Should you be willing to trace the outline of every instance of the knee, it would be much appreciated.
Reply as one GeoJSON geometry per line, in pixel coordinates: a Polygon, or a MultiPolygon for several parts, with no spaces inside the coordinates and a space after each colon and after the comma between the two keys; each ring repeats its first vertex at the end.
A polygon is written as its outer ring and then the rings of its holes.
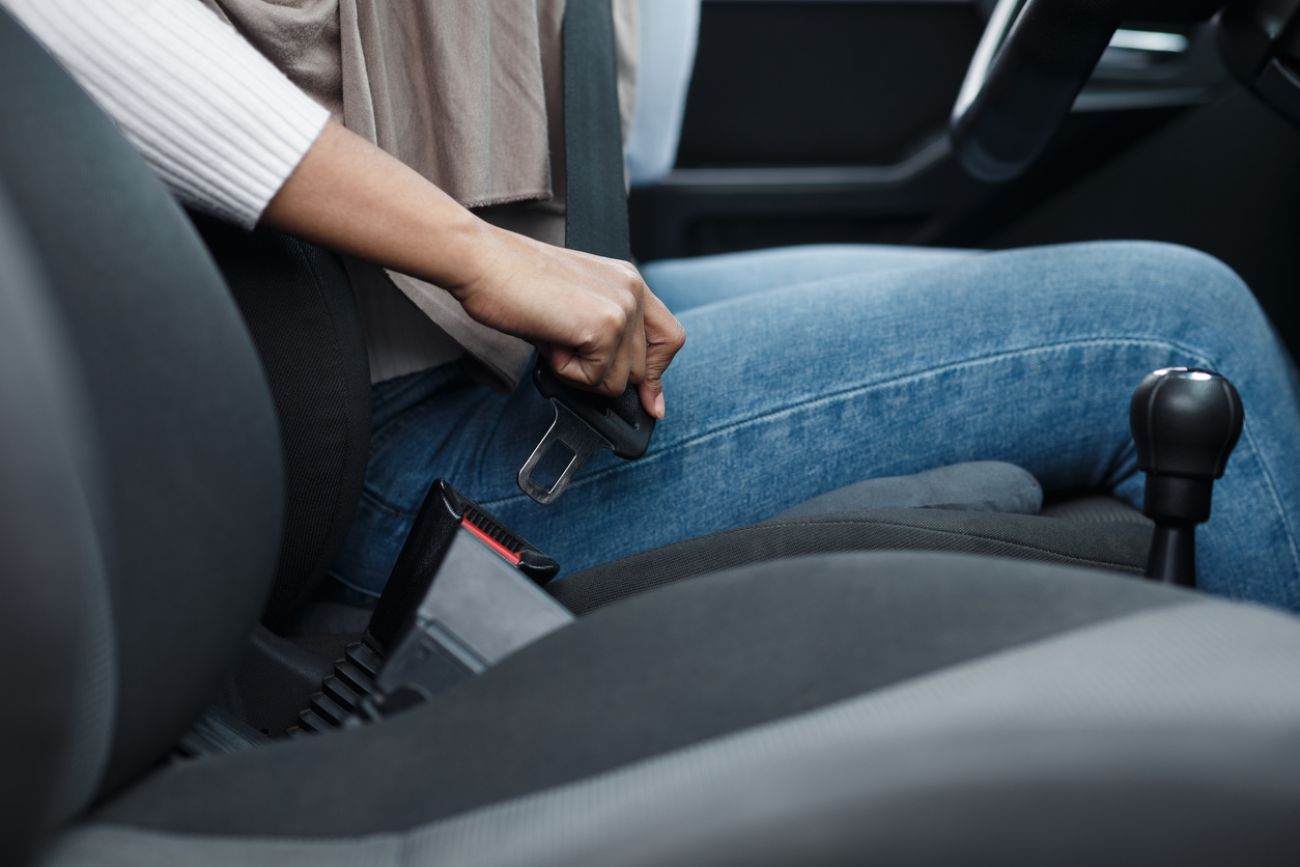
{"type": "Polygon", "coordinates": [[[1230,267],[1210,254],[1187,247],[1159,242],[1137,241],[1090,244],[1088,271],[1100,277],[1100,291],[1112,297],[1096,299],[1103,304],[1114,302],[1121,311],[1127,303],[1135,325],[1154,336],[1167,338],[1215,354],[1228,343],[1246,340],[1271,340],[1271,331],[1265,316],[1249,287],[1230,267]]]}
{"type": "Polygon", "coordinates": [[[1126,254],[1132,260],[1134,271],[1152,285],[1162,287],[1181,304],[1189,309],[1210,314],[1217,312],[1255,315],[1259,309],[1252,292],[1239,275],[1221,260],[1205,252],[1176,244],[1143,241],[1126,243],[1126,254]]]}

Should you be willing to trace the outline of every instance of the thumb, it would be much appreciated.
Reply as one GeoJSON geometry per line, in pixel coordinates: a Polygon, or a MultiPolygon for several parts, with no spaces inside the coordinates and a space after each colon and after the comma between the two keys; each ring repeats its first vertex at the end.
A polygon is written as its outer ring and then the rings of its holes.
{"type": "Polygon", "coordinates": [[[679,322],[656,297],[648,293],[645,318],[647,344],[645,377],[638,387],[642,403],[648,413],[658,419],[665,418],[665,402],[662,379],[665,372],[685,342],[685,332],[679,322]]]}
{"type": "Polygon", "coordinates": [[[637,387],[642,405],[649,414],[657,419],[664,419],[666,408],[661,376],[657,375],[652,377],[648,375],[637,387]]]}

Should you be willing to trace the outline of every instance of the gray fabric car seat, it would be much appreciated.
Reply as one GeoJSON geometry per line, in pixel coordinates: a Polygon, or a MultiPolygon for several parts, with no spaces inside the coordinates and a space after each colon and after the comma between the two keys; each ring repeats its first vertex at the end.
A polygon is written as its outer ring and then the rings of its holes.
{"type": "Polygon", "coordinates": [[[1300,625],[1289,615],[1214,600],[1108,573],[1023,561],[929,553],[840,554],[756,564],[670,584],[580,618],[432,704],[356,729],[181,763],[166,758],[254,627],[276,576],[284,476],[271,392],[228,292],[178,209],[109,123],[4,14],[0,14],[0,104],[9,122],[0,143],[0,556],[0,648],[11,679],[0,726],[0,859],[18,865],[643,864],[1036,863],[1292,863],[1300,841],[1294,817],[1300,798],[1300,625]]]}

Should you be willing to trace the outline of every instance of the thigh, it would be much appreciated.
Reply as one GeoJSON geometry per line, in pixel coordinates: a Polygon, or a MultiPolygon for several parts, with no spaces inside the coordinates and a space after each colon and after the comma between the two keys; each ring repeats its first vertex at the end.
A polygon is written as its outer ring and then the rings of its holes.
{"type": "Polygon", "coordinates": [[[475,479],[478,496],[543,545],[549,543],[574,566],[759,519],[847,482],[965,460],[1000,459],[1020,463],[1053,488],[1113,486],[1133,473],[1126,407],[1133,386],[1149,369],[1177,362],[1204,362],[1206,353],[1190,320],[1201,316],[1187,286],[1206,283],[1203,258],[1152,245],[1090,245],[973,256],[939,266],[832,278],[688,310],[682,315],[689,342],[665,378],[668,412],[647,455],[637,462],[594,459],[555,506],[538,508],[514,489],[513,473],[545,427],[545,411],[526,389],[501,403],[501,417],[475,479]]]}
{"type": "MultiPolygon", "coordinates": [[[[551,410],[526,383],[509,397],[480,390],[448,403],[438,424],[409,427],[422,481],[367,491],[387,517],[382,531],[400,539],[432,473],[445,475],[573,571],[634,552],[759,520],[846,483],[967,460],[999,459],[1025,466],[1050,489],[1104,488],[1138,496],[1126,409],[1133,386],[1153,368],[1174,364],[1217,367],[1239,384],[1248,408],[1247,434],[1216,499],[1213,527],[1294,549],[1288,513],[1298,481],[1278,475],[1278,457],[1300,437],[1294,398],[1267,323],[1236,276],[1206,256],[1164,245],[1107,243],[984,254],[926,267],[835,277],[683,311],[689,341],[665,378],[668,411],[645,458],[628,463],[603,453],[587,464],[558,503],[542,508],[517,491],[514,474],[547,427],[551,410]]],[[[1206,563],[1233,592],[1294,578],[1292,566],[1267,574],[1260,561],[1266,550],[1233,560],[1223,552],[1249,546],[1209,533],[1206,563]]]]}
{"type": "Polygon", "coordinates": [[[879,245],[806,245],[782,248],[648,263],[642,270],[649,285],[671,310],[679,312],[695,307],[800,284],[807,284],[831,278],[858,275],[870,277],[891,269],[920,268],[977,254],[971,251],[879,245]]]}

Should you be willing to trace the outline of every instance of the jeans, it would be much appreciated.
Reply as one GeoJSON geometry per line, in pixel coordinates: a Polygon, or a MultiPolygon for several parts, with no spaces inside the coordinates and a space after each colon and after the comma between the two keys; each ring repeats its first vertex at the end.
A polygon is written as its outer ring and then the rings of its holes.
{"type": "Polygon", "coordinates": [[[551,422],[551,409],[527,380],[509,395],[475,383],[457,363],[377,385],[371,459],[359,512],[334,572],[340,581],[367,594],[380,591],[431,480],[443,476],[561,563],[567,573],[642,550],[768,518],[799,502],[861,479],[910,473],[962,461],[993,459],[1017,463],[1037,476],[1047,492],[1106,491],[1139,505],[1143,486],[1128,431],[1128,402],[1134,386],[1152,369],[1179,364],[1216,368],[1235,382],[1247,408],[1244,433],[1215,492],[1213,519],[1198,532],[1199,583],[1207,591],[1300,610],[1300,554],[1297,550],[1299,411],[1288,359],[1248,288],[1218,260],[1184,248],[1146,242],[1104,242],[992,253],[850,246],[810,246],[651,264],[643,271],[651,287],[679,316],[689,339],[665,377],[667,413],[645,457],[632,463],[598,452],[554,505],[542,508],[517,490],[515,473],[551,422]]]}

